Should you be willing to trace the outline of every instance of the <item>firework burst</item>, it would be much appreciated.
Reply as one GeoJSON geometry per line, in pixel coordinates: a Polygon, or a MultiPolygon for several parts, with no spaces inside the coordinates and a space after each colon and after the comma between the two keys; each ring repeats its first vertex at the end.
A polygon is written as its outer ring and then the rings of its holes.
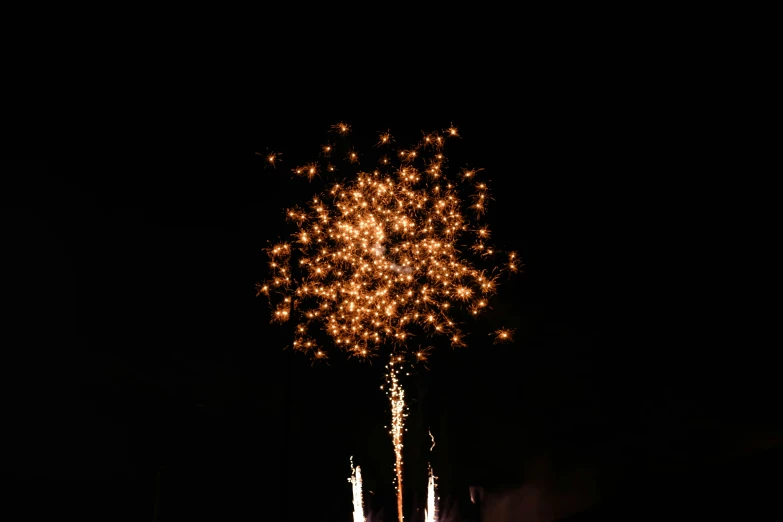
{"type": "MultiPolygon", "coordinates": [[[[462,170],[452,175],[443,152],[447,141],[460,136],[456,126],[443,131],[427,133],[414,145],[395,150],[390,132],[382,132],[372,154],[331,144],[321,145],[320,158],[293,169],[294,174],[312,181],[337,169],[330,161],[340,162],[339,172],[348,174],[346,179],[332,183],[312,197],[305,206],[287,210],[286,215],[296,230],[291,236],[268,247],[270,278],[257,286],[258,295],[268,296],[274,322],[296,321],[293,349],[310,354],[314,359],[326,359],[328,349],[315,343],[316,331],[323,331],[332,339],[330,345],[359,359],[368,360],[384,345],[415,360],[421,360],[421,353],[407,348],[413,335],[443,336],[454,347],[466,345],[460,325],[488,309],[488,298],[495,292],[499,274],[519,269],[515,253],[502,254],[489,243],[490,230],[482,220],[491,199],[486,181],[476,179],[483,169],[462,170]],[[377,151],[378,168],[363,170],[377,151]]],[[[347,135],[352,128],[342,121],[331,128],[336,134],[347,135]]],[[[272,164],[279,154],[266,158],[272,164]]]]}

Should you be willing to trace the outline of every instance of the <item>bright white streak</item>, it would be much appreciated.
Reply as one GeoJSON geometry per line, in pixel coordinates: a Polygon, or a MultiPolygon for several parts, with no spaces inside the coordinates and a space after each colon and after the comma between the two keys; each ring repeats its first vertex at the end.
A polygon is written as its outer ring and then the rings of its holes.
{"type": "Polygon", "coordinates": [[[352,474],[349,480],[352,484],[353,496],[353,505],[354,509],[353,514],[353,522],[366,522],[363,510],[362,487],[362,483],[360,467],[358,466],[354,469],[352,458],[351,456],[351,464],[352,474]]]}
{"type": "Polygon", "coordinates": [[[431,465],[429,468],[428,490],[427,501],[427,507],[425,510],[425,522],[437,522],[437,514],[435,497],[436,491],[435,477],[432,470],[431,465]]]}

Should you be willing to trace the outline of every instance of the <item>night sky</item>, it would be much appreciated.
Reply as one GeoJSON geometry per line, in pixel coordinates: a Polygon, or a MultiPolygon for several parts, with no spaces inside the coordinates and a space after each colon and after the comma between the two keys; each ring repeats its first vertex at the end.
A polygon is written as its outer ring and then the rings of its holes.
{"type": "Polygon", "coordinates": [[[704,295],[702,264],[688,261],[688,253],[712,240],[702,221],[678,225],[685,214],[672,165],[662,165],[654,151],[668,140],[632,125],[634,100],[583,90],[581,99],[553,84],[525,101],[506,85],[501,103],[486,88],[468,113],[459,103],[442,104],[430,112],[412,109],[374,113],[370,107],[341,107],[337,102],[313,113],[290,103],[269,112],[259,109],[250,130],[227,130],[198,120],[164,116],[147,137],[90,155],[59,160],[6,162],[2,168],[23,183],[5,211],[8,307],[5,348],[7,468],[15,478],[15,502],[31,521],[45,514],[72,514],[83,520],[154,520],[214,520],[351,520],[350,455],[363,469],[368,509],[394,521],[393,460],[381,359],[369,366],[333,353],[328,364],[315,364],[288,349],[290,329],[270,323],[267,301],[255,297],[254,284],[267,276],[263,247],[287,233],[282,209],[311,197],[312,186],[292,176],[289,169],[314,157],[333,123],[346,120],[366,140],[389,128],[401,143],[453,124],[461,129],[452,164],[483,167],[494,198],[488,214],[495,244],[519,251],[525,270],[499,286],[489,314],[470,331],[467,348],[439,347],[426,369],[413,369],[404,384],[410,399],[406,453],[406,521],[424,504],[427,461],[436,468],[442,499],[469,521],[468,486],[484,486],[486,503],[503,501],[523,519],[538,508],[540,520],[556,520],[585,510],[580,519],[691,519],[726,511],[747,517],[779,492],[780,480],[770,478],[783,446],[775,370],[729,293],[704,295]],[[514,345],[493,345],[487,333],[501,326],[516,328],[514,345]],[[282,167],[272,171],[255,152],[282,151],[282,167]],[[737,310],[718,322],[704,319],[724,304],[737,310]],[[437,441],[431,455],[428,429],[437,441]]]}

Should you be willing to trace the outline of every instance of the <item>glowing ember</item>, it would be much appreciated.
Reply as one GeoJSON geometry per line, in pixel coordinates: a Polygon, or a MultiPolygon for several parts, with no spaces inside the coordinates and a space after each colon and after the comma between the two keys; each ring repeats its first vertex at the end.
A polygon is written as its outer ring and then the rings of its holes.
{"type": "Polygon", "coordinates": [[[349,480],[352,484],[353,496],[353,522],[366,522],[363,509],[362,488],[361,470],[359,466],[354,467],[352,457],[351,458],[351,464],[352,474],[349,480]]]}
{"type": "Polygon", "coordinates": [[[503,328],[495,331],[495,339],[494,344],[503,343],[508,343],[513,342],[513,337],[514,329],[503,328]]]}

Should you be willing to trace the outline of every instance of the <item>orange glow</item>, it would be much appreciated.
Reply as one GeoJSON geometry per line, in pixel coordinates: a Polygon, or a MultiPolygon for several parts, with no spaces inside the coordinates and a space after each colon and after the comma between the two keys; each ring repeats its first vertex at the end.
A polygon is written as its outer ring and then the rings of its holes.
{"type": "MultiPolygon", "coordinates": [[[[279,160],[279,158],[281,155],[280,153],[272,152],[265,155],[265,159],[268,164],[275,168],[276,164],[279,160]]],[[[263,154],[257,152],[256,154],[258,155],[262,155],[263,154]]]]}
{"type": "Polygon", "coordinates": [[[513,342],[513,337],[514,329],[502,328],[494,332],[495,338],[494,344],[503,343],[509,343],[513,342]]]}
{"type": "Polygon", "coordinates": [[[390,144],[393,140],[393,139],[389,131],[382,133],[379,134],[379,140],[377,144],[377,146],[390,144]]]}
{"type": "MultiPolygon", "coordinates": [[[[444,131],[424,134],[420,142],[382,157],[374,171],[365,173],[358,165],[360,152],[330,144],[321,146],[321,159],[293,169],[296,174],[312,180],[336,169],[324,156],[345,162],[339,166],[345,181],[327,187],[302,208],[287,209],[286,216],[296,228],[292,236],[265,250],[270,259],[270,277],[256,286],[258,295],[269,295],[273,322],[297,319],[294,348],[310,354],[315,359],[325,359],[327,347],[317,347],[311,340],[322,330],[332,338],[333,346],[361,360],[370,360],[385,345],[415,361],[426,361],[427,354],[405,345],[415,335],[441,336],[454,347],[466,345],[459,324],[490,309],[488,299],[495,293],[499,274],[517,271],[521,265],[515,253],[502,253],[489,243],[492,231],[481,220],[491,201],[486,183],[476,179],[482,169],[450,171],[442,143],[460,135],[454,126],[444,131]],[[507,265],[493,264],[507,256],[507,265]]],[[[390,132],[382,132],[377,145],[390,146],[393,141],[390,132]]],[[[339,123],[331,127],[340,134],[349,133],[350,125],[339,123]]]]}
{"type": "Polygon", "coordinates": [[[334,125],[331,127],[341,134],[347,134],[350,130],[350,126],[342,122],[339,123],[334,125]]]}

